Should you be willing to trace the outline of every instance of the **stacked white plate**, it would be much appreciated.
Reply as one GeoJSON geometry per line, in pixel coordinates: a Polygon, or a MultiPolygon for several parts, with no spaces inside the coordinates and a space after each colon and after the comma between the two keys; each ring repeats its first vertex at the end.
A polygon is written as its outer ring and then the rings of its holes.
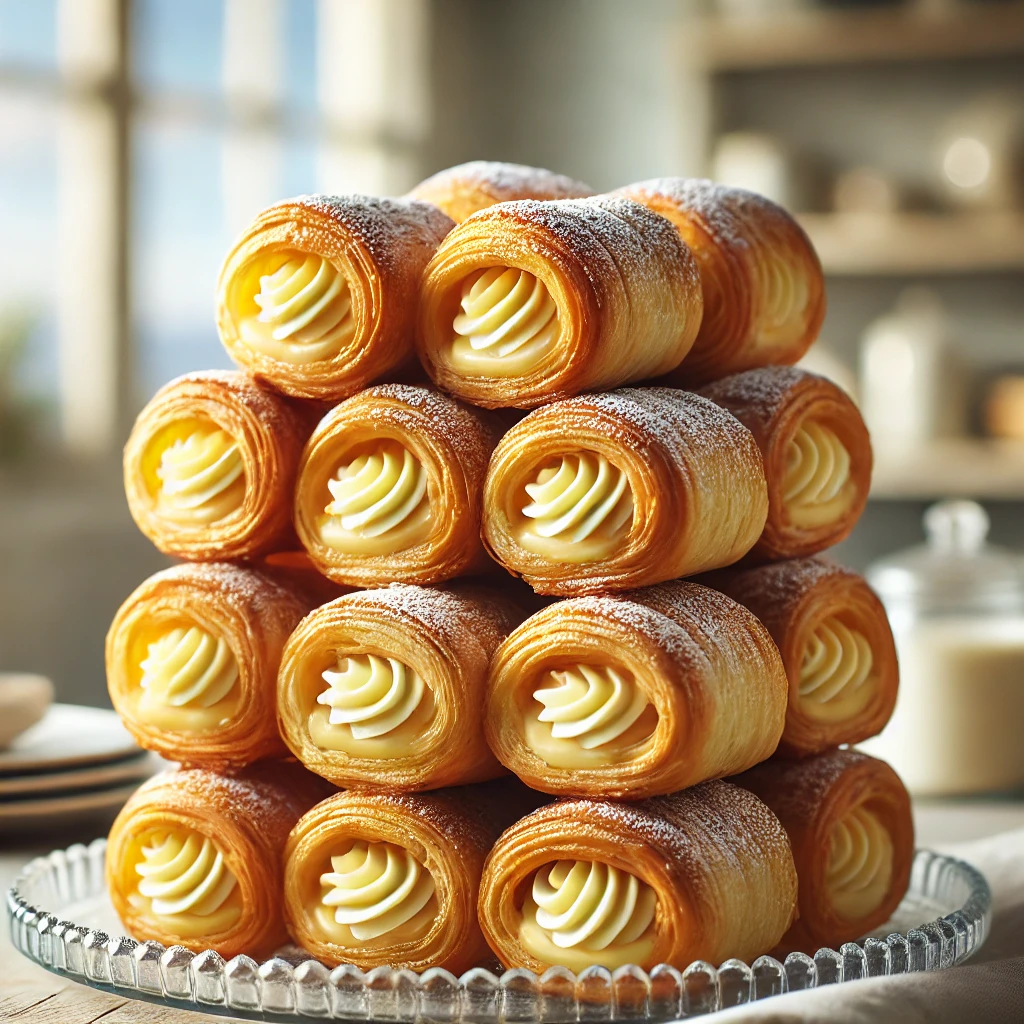
{"type": "Polygon", "coordinates": [[[0,835],[70,826],[87,820],[110,821],[138,785],[167,763],[138,747],[112,710],[53,703],[42,720],[16,737],[7,749],[0,750],[0,835]]]}

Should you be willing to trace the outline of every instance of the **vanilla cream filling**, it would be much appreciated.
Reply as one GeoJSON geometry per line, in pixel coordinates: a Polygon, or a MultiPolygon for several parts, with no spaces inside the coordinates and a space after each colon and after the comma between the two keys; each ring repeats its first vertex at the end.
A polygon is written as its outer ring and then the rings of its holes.
{"type": "Polygon", "coordinates": [[[434,878],[408,849],[389,843],[355,839],[349,841],[339,854],[331,856],[331,870],[320,875],[320,893],[311,915],[324,937],[341,946],[387,945],[415,940],[427,931],[438,910],[434,878]]]}
{"type": "Polygon", "coordinates": [[[343,655],[339,653],[336,668],[323,671],[322,677],[327,686],[316,698],[318,706],[309,718],[311,740],[321,749],[338,750],[360,757],[389,758],[406,756],[433,716],[434,700],[431,690],[414,670],[397,659],[370,654],[343,655]]]}
{"type": "Polygon", "coordinates": [[[787,447],[785,471],[782,484],[782,496],[788,517],[793,524],[800,527],[815,527],[834,521],[848,509],[855,497],[850,472],[850,456],[844,445],[831,429],[813,420],[802,425],[787,447]]]}
{"type": "Polygon", "coordinates": [[[332,499],[326,506],[319,523],[320,538],[327,546],[346,553],[372,555],[397,553],[423,541],[429,529],[430,509],[425,468],[404,446],[394,441],[383,441],[339,466],[327,485],[332,499]]]}
{"type": "Polygon", "coordinates": [[[794,273],[784,260],[771,256],[757,262],[761,306],[758,318],[758,340],[770,344],[784,344],[801,335],[805,328],[805,319],[809,296],[808,283],[803,274],[794,273]]]}
{"type": "Polygon", "coordinates": [[[577,664],[547,672],[532,694],[534,699],[524,718],[526,743],[546,764],[561,768],[579,768],[616,764],[636,754],[636,745],[651,735],[657,723],[657,711],[629,673],[611,666],[577,664]]]}
{"type": "Polygon", "coordinates": [[[527,271],[498,266],[476,272],[463,282],[460,304],[462,311],[453,319],[454,337],[449,354],[450,364],[460,372],[491,377],[502,377],[525,374],[538,365],[554,345],[559,333],[557,307],[543,283],[527,271]]]}
{"type": "Polygon", "coordinates": [[[259,291],[250,297],[260,312],[238,318],[240,340],[249,347],[281,362],[299,365],[333,358],[352,340],[355,330],[351,296],[348,281],[330,261],[311,253],[286,251],[267,256],[258,276],[259,291]]]}
{"type": "Polygon", "coordinates": [[[561,860],[544,866],[535,873],[531,891],[524,904],[518,937],[526,950],[542,962],[563,965],[576,971],[594,963],[612,969],[629,963],[642,963],[650,956],[654,943],[654,922],[657,899],[653,889],[628,872],[600,862],[561,860]]]}
{"type": "Polygon", "coordinates": [[[847,719],[863,710],[874,694],[876,679],[872,672],[874,662],[872,648],[864,635],[848,626],[833,615],[822,621],[812,633],[805,645],[799,676],[799,702],[801,709],[810,717],[820,721],[831,722],[847,719]]]}
{"type": "Polygon", "coordinates": [[[198,626],[177,626],[148,645],[147,656],[141,663],[139,713],[149,724],[175,730],[198,731],[218,725],[234,705],[229,699],[235,691],[239,673],[237,661],[225,640],[214,637],[198,626]]]}
{"type": "Polygon", "coordinates": [[[540,467],[534,479],[525,485],[525,495],[530,501],[520,508],[524,520],[519,528],[517,539],[524,548],[549,559],[573,563],[584,563],[607,557],[621,542],[628,532],[633,517],[633,495],[626,474],[601,455],[590,451],[579,451],[554,457],[540,467]]]}
{"type": "Polygon", "coordinates": [[[157,511],[163,518],[186,525],[208,524],[223,519],[241,507],[245,493],[244,466],[238,444],[230,434],[212,424],[198,424],[185,438],[178,438],[161,452],[159,467],[156,471],[159,482],[157,497],[157,511]]]}
{"type": "Polygon", "coordinates": [[[881,905],[891,882],[894,852],[891,836],[874,813],[861,804],[836,822],[830,831],[826,885],[834,908],[838,915],[848,920],[858,920],[873,912],[881,905]]]}
{"type": "Polygon", "coordinates": [[[163,829],[155,829],[142,839],[141,858],[134,866],[139,879],[135,892],[129,898],[131,903],[167,932],[186,938],[202,938],[220,933],[233,927],[241,915],[242,906],[236,878],[227,866],[222,852],[213,840],[187,828],[173,826],[163,829]]]}

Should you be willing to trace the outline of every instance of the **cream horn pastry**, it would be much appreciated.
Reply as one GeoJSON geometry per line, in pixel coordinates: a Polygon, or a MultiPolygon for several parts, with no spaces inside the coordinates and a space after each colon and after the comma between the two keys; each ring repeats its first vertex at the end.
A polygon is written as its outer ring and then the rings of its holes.
{"type": "Polygon", "coordinates": [[[410,191],[409,197],[429,202],[440,208],[456,223],[460,223],[478,211],[496,204],[525,199],[548,200],[583,198],[594,195],[594,190],[580,182],[548,170],[512,163],[476,160],[442,170],[426,179],[410,191]]]}
{"type": "Polygon", "coordinates": [[[295,587],[255,570],[221,563],[179,565],[151,576],[121,605],[107,634],[106,667],[110,698],[127,729],[141,746],[181,764],[221,769],[240,767],[265,757],[288,754],[276,727],[277,672],[286,640],[311,606],[308,597],[295,587]]]}
{"type": "Polygon", "coordinates": [[[896,701],[899,677],[896,649],[884,607],[861,575],[820,558],[806,558],[743,569],[726,569],[701,580],[745,605],[767,628],[781,652],[789,686],[786,722],[778,753],[799,758],[844,744],[854,744],[878,734],[889,720],[896,701]]]}
{"type": "Polygon", "coordinates": [[[690,349],[701,321],[702,300],[696,261],[669,222],[628,199],[601,197],[545,202],[526,200],[496,205],[476,213],[450,233],[434,255],[424,274],[420,310],[419,355],[428,374],[443,389],[478,406],[529,408],[582,391],[604,389],[666,373],[680,363],[690,349]]]}
{"type": "Polygon", "coordinates": [[[797,363],[817,337],[825,315],[826,301],[822,268],[811,243],[797,222],[783,208],[757,194],[699,179],[663,178],[633,184],[617,191],[669,219],[692,250],[699,266],[704,298],[704,318],[690,355],[671,375],[672,382],[688,386],[760,366],[797,363]]]}
{"type": "Polygon", "coordinates": [[[397,585],[346,595],[313,611],[299,624],[285,647],[278,680],[278,718],[281,734],[293,754],[308,768],[342,787],[370,785],[401,791],[429,790],[494,778],[504,771],[485,741],[483,723],[488,664],[499,643],[524,616],[516,604],[496,591],[465,583],[438,588],[397,585]]]}
{"type": "Polygon", "coordinates": [[[639,587],[731,564],[744,555],[760,537],[768,510],[768,495],[760,452],[750,432],[730,414],[697,394],[665,388],[646,388],[577,396],[533,411],[507,432],[492,455],[484,492],[484,543],[499,562],[542,594],[575,595],[639,587]]]}
{"type": "Polygon", "coordinates": [[[909,796],[897,774],[884,762],[853,750],[835,750],[797,761],[772,759],[731,780],[755,793],[774,811],[789,835],[799,878],[799,919],[782,940],[781,951],[799,950],[809,954],[824,946],[836,948],[885,924],[907,891],[914,850],[914,833],[909,796]]]}
{"type": "Polygon", "coordinates": [[[488,741],[500,761],[534,789],[561,795],[637,799],[671,792],[754,765],[773,754],[783,727],[788,689],[783,663],[767,630],[749,611],[723,594],[694,583],[676,581],[611,597],[582,597],[556,602],[529,618],[500,645],[491,663],[486,723],[488,741]]]}
{"type": "Polygon", "coordinates": [[[558,801],[528,815],[503,833],[488,857],[481,884],[479,918],[485,937],[505,967],[541,971],[558,964],[577,972],[596,963],[611,970],[630,963],[648,969],[661,962],[683,966],[699,958],[718,964],[729,956],[749,961],[773,948],[794,920],[798,880],[787,835],[776,817],[752,793],[716,779],[671,795],[625,804],[583,798],[558,801]]]}
{"type": "Polygon", "coordinates": [[[767,561],[812,555],[847,538],[864,510],[869,491],[873,459],[870,437],[856,405],[838,386],[824,378],[793,367],[770,367],[722,378],[699,392],[729,411],[751,430],[763,455],[769,495],[769,510],[763,533],[750,554],[750,561],[767,561]]]}
{"type": "Polygon", "coordinates": [[[511,779],[424,794],[396,794],[350,790],[330,797],[307,812],[290,833],[286,854],[285,909],[289,930],[295,942],[326,964],[352,963],[364,969],[385,965],[420,970],[438,967],[458,974],[480,963],[489,953],[477,920],[477,900],[484,859],[502,830],[541,801],[511,779]]]}
{"type": "Polygon", "coordinates": [[[420,279],[423,269],[453,222],[434,205],[411,199],[316,195],[283,201],[259,213],[226,258],[218,282],[217,323],[222,342],[234,361],[287,395],[335,402],[415,361],[412,344],[420,279]]]}
{"type": "Polygon", "coordinates": [[[296,488],[295,519],[298,535],[318,569],[334,581],[357,586],[378,586],[389,582],[434,583],[488,568],[492,564],[480,541],[483,484],[489,458],[503,428],[497,418],[428,388],[389,384],[372,387],[339,404],[321,422],[305,447],[296,488]]]}
{"type": "Polygon", "coordinates": [[[124,451],[124,486],[130,511],[141,532],[165,554],[190,560],[209,561],[258,557],[295,541],[291,521],[291,500],[302,450],[316,420],[310,411],[258,386],[249,376],[236,371],[210,371],[182,376],[160,389],[138,416],[124,451]]]}
{"type": "Polygon", "coordinates": [[[124,806],[110,829],[106,854],[106,884],[116,912],[131,935],[138,940],[154,940],[168,947],[177,944],[198,952],[212,947],[226,959],[242,954],[265,957],[287,940],[283,909],[284,851],[289,832],[304,812],[329,791],[320,780],[293,765],[266,763],[234,776],[198,769],[162,773],[143,784],[124,806]]]}

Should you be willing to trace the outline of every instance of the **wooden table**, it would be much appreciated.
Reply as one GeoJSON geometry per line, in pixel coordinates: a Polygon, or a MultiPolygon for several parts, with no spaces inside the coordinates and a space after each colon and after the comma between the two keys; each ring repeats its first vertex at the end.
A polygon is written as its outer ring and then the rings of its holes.
{"type": "MultiPolygon", "coordinates": [[[[6,927],[0,930],[0,1020],[28,1024],[90,1024],[97,1021],[107,1024],[200,1024],[204,1022],[222,1022],[236,1019],[164,1008],[96,991],[44,971],[13,950],[6,927]]],[[[967,802],[921,801],[914,804],[919,845],[926,846],[970,840],[1024,826],[1024,802],[967,802]]],[[[39,854],[72,844],[78,837],[50,836],[44,843],[0,844],[0,885],[6,890],[27,861],[39,854]]]]}

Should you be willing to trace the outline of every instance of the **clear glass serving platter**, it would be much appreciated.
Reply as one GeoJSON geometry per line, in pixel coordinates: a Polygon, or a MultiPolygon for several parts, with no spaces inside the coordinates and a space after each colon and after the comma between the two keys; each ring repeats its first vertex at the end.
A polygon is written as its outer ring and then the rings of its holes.
{"type": "Polygon", "coordinates": [[[442,1024],[446,1022],[559,1024],[578,1021],[667,1021],[699,1015],[789,991],[869,977],[948,968],[967,959],[984,942],[990,921],[990,890],[983,876],[967,863],[927,851],[916,852],[909,891],[891,920],[876,933],[836,950],[822,948],[814,957],[793,953],[782,962],[765,955],[750,964],[731,959],[716,967],[700,960],[682,969],[662,964],[647,972],[631,965],[612,972],[596,966],[577,974],[556,966],[539,977],[526,969],[494,972],[480,966],[458,977],[440,968],[418,973],[385,967],[364,972],[349,964],[330,969],[291,946],[261,964],[243,954],[227,962],[212,949],[198,954],[125,936],[110,904],[104,882],[105,839],[77,846],[31,861],[6,896],[13,944],[27,957],[51,971],[97,989],[179,1008],[263,1021],[296,1022],[330,1019],[442,1024]]]}

